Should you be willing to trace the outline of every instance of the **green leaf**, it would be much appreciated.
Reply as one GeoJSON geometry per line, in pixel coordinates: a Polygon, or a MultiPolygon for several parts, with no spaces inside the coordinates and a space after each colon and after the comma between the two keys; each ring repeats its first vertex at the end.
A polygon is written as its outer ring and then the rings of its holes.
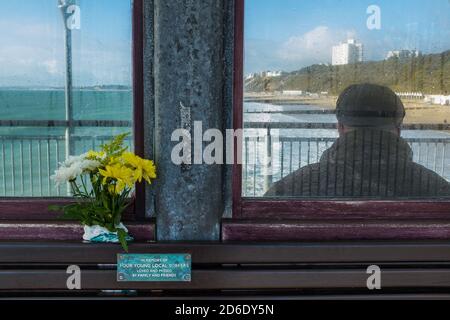
{"type": "Polygon", "coordinates": [[[119,225],[120,223],[122,218],[120,214],[116,214],[116,216],[114,218],[114,223],[115,225],[119,225]]]}
{"type": "Polygon", "coordinates": [[[118,238],[121,244],[123,249],[128,253],[129,252],[128,248],[128,244],[126,239],[128,234],[125,230],[121,229],[118,229],[117,234],[118,232],[118,238]]]}
{"type": "Polygon", "coordinates": [[[83,210],[82,205],[77,204],[74,204],[70,205],[63,207],[63,213],[61,217],[62,219],[75,220],[81,221],[83,217],[83,210]]]}
{"type": "Polygon", "coordinates": [[[49,211],[52,212],[61,212],[65,209],[64,208],[63,206],[55,205],[50,205],[48,208],[49,211]]]}
{"type": "Polygon", "coordinates": [[[129,133],[125,133],[117,136],[111,141],[108,143],[101,146],[102,150],[106,153],[108,157],[116,156],[116,155],[120,154],[128,149],[129,148],[123,146],[125,138],[126,138],[131,134],[129,133]]]}

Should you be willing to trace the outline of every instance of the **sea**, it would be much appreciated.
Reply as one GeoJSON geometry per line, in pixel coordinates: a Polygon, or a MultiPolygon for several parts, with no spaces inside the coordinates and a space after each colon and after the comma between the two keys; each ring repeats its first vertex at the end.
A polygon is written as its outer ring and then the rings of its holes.
{"type": "MultiPolygon", "coordinates": [[[[0,196],[22,197],[63,196],[68,195],[64,185],[57,189],[49,178],[65,158],[65,128],[55,127],[29,127],[16,126],[0,126],[0,196]]],[[[61,89],[0,89],[0,120],[65,120],[65,92],[61,89]]],[[[102,90],[81,89],[73,91],[73,120],[113,120],[132,121],[133,99],[131,90],[102,90]]],[[[73,142],[75,154],[80,154],[92,148],[97,148],[115,135],[126,132],[131,132],[131,127],[113,128],[83,127],[74,129],[74,137],[73,142]]],[[[127,142],[132,149],[131,139],[127,142]]]]}

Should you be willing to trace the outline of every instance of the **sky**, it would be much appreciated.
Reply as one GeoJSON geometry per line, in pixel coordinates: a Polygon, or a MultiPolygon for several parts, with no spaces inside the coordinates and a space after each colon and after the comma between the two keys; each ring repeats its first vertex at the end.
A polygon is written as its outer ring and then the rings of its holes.
{"type": "Polygon", "coordinates": [[[283,0],[245,0],[245,73],[250,73],[271,70],[293,71],[317,63],[331,63],[332,47],[352,37],[364,44],[365,60],[383,60],[389,50],[414,49],[427,53],[439,53],[450,49],[450,0],[283,0]],[[371,4],[380,7],[381,29],[368,30],[367,21],[370,16],[366,11],[371,4]]]}
{"type": "MultiPolygon", "coordinates": [[[[0,0],[0,87],[63,87],[65,77],[64,32],[61,11],[57,8],[58,0],[0,0]]],[[[73,30],[73,58],[74,86],[113,85],[131,85],[131,36],[132,32],[131,15],[131,0],[74,0],[80,8],[81,16],[81,30],[73,30]]]]}

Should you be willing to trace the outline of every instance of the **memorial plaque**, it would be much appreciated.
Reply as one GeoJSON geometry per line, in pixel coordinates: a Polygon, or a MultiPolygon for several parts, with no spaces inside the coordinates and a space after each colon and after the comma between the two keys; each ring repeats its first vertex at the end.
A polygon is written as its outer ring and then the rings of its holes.
{"type": "Polygon", "coordinates": [[[191,282],[191,254],[119,254],[117,264],[117,282],[191,282]]]}

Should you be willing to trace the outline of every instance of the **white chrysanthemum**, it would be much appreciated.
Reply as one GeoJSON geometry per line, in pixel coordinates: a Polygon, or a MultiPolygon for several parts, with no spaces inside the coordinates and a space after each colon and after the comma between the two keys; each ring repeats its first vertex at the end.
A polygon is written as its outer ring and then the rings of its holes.
{"type": "Polygon", "coordinates": [[[58,185],[60,185],[74,180],[80,175],[84,173],[89,173],[95,171],[102,164],[98,161],[86,159],[86,154],[78,156],[70,156],[66,161],[62,163],[60,167],[51,178],[58,185]]]}
{"type": "Polygon", "coordinates": [[[71,167],[72,165],[76,165],[81,162],[85,160],[85,154],[78,156],[70,156],[64,161],[62,165],[64,165],[66,167],[71,167]]]}
{"type": "Polygon", "coordinates": [[[101,165],[102,164],[98,161],[94,160],[88,160],[84,159],[79,165],[83,172],[91,172],[97,170],[101,165]]]}
{"type": "Polygon", "coordinates": [[[73,165],[69,167],[63,166],[60,167],[51,178],[58,186],[65,183],[75,180],[77,177],[83,173],[83,171],[79,165],[75,164],[73,164],[73,165]]]}

